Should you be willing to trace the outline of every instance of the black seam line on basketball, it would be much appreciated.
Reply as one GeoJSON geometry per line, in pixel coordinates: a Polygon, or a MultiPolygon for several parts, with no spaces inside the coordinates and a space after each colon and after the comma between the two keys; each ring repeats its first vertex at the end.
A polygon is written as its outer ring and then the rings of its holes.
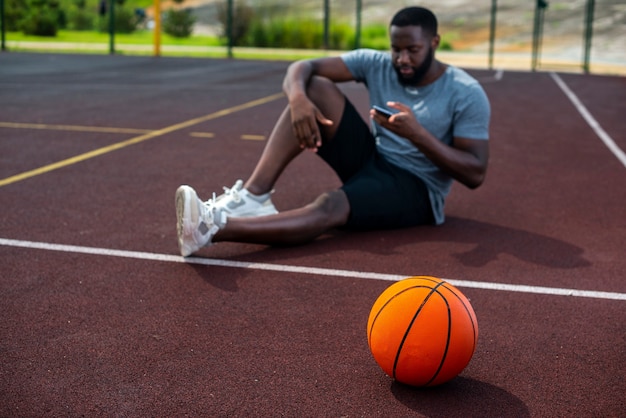
{"type": "Polygon", "coordinates": [[[452,289],[446,286],[444,286],[444,288],[451,292],[461,303],[466,311],[472,325],[473,335],[473,349],[472,354],[475,350],[477,345],[478,332],[477,329],[477,325],[474,321],[473,317],[470,313],[470,310],[462,298],[452,289]]]}
{"type": "MultiPolygon", "coordinates": [[[[409,287],[411,288],[404,289],[401,291],[395,294],[386,301],[380,308],[374,317],[372,321],[372,323],[369,329],[368,330],[368,344],[371,349],[371,340],[372,330],[373,330],[377,320],[379,316],[387,305],[398,296],[411,289],[415,288],[417,287],[409,287]]],[[[420,287],[425,287],[423,286],[417,286],[420,287]]]]}
{"type": "Polygon", "coordinates": [[[427,286],[419,285],[421,286],[412,286],[401,291],[395,294],[386,301],[381,307],[373,318],[372,323],[370,327],[367,331],[368,337],[368,345],[371,349],[371,339],[372,331],[379,316],[387,305],[398,296],[404,293],[409,290],[417,288],[424,288],[433,289],[427,286]]]}
{"type": "MultiPolygon", "coordinates": [[[[371,327],[367,330],[368,341],[368,345],[369,345],[371,349],[371,334],[377,319],[379,315],[390,301],[394,299],[397,295],[404,293],[406,290],[419,287],[424,287],[428,288],[428,286],[415,286],[410,288],[409,288],[402,291],[394,295],[385,303],[381,307],[374,317],[372,321],[371,327]]],[[[437,281],[427,277],[420,277],[421,279],[428,280],[434,283],[437,283],[437,281]]]]}
{"type": "MultiPolygon", "coordinates": [[[[412,319],[403,337],[396,353],[396,356],[394,360],[393,373],[393,378],[396,379],[396,370],[400,355],[405,342],[412,327],[417,317],[422,310],[425,305],[432,295],[434,293],[438,290],[436,289],[445,283],[442,281],[432,288],[428,295],[424,299],[412,319]]],[[[426,287],[424,286],[417,286],[420,287],[426,287]]]]}
{"type": "Polygon", "coordinates": [[[437,289],[436,293],[441,296],[446,305],[448,312],[448,330],[446,339],[446,343],[443,355],[439,366],[432,378],[424,385],[426,386],[430,385],[438,376],[446,360],[450,344],[451,336],[451,328],[452,322],[451,318],[452,312],[451,314],[450,306],[446,298],[437,289]]]}
{"type": "MultiPolygon", "coordinates": [[[[407,291],[407,290],[415,288],[416,287],[409,287],[411,288],[404,289],[401,291],[395,294],[391,297],[383,304],[374,317],[372,321],[372,323],[369,329],[368,330],[368,344],[371,349],[371,343],[371,338],[374,327],[379,316],[387,305],[399,295],[400,295],[407,291]]],[[[420,286],[418,287],[422,287],[424,286],[420,286]]]]}

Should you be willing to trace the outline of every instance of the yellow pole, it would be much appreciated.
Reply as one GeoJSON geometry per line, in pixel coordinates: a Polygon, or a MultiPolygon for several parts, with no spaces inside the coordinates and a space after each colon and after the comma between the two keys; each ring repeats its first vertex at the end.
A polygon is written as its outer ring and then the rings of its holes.
{"type": "Polygon", "coordinates": [[[154,32],[153,36],[154,52],[154,56],[160,56],[161,30],[161,7],[160,0],[154,0],[154,29],[153,27],[154,32]]]}

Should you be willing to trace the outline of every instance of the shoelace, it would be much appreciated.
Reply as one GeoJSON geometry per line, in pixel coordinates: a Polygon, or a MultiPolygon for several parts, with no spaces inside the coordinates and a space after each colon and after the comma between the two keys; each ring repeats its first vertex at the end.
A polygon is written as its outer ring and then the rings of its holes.
{"type": "Polygon", "coordinates": [[[212,198],[205,202],[207,205],[211,206],[216,205],[218,201],[223,199],[230,198],[237,203],[241,200],[240,192],[243,187],[243,181],[238,179],[232,188],[224,187],[223,186],[224,194],[217,197],[214,191],[212,195],[212,198]]]}

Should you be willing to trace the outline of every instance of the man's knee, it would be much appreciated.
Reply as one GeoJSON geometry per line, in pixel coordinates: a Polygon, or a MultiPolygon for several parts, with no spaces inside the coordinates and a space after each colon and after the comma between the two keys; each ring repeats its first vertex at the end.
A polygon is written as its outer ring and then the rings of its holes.
{"type": "Polygon", "coordinates": [[[335,102],[339,101],[343,102],[343,93],[341,92],[336,84],[327,78],[319,76],[313,76],[307,86],[307,95],[311,100],[317,104],[328,102],[335,102]]]}
{"type": "Polygon", "coordinates": [[[330,227],[335,227],[343,225],[347,222],[350,212],[350,206],[349,201],[344,191],[340,189],[324,193],[317,198],[313,204],[316,208],[317,212],[324,221],[328,223],[330,227]]]}
{"type": "Polygon", "coordinates": [[[313,76],[307,86],[307,95],[326,117],[337,122],[339,121],[343,112],[345,104],[345,97],[336,84],[327,78],[319,76],[313,76]]]}

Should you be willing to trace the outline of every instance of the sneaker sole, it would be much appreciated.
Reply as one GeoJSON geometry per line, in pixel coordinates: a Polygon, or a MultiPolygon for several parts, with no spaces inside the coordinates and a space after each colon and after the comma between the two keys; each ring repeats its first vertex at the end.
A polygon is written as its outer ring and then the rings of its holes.
{"type": "MultiPolygon", "coordinates": [[[[180,186],[177,190],[175,196],[175,201],[177,221],[177,232],[179,249],[182,256],[186,257],[199,249],[200,248],[191,247],[186,243],[187,239],[186,238],[193,240],[193,229],[198,226],[193,222],[192,205],[186,203],[194,201],[197,199],[194,191],[189,186],[180,186]]],[[[198,215],[197,212],[195,218],[198,219],[198,215]]]]}

